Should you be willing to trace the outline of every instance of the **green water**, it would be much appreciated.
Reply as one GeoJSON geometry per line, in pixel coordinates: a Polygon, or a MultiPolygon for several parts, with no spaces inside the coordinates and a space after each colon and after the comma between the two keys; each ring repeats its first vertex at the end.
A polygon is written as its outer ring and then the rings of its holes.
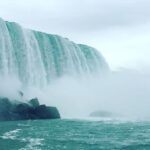
{"type": "Polygon", "coordinates": [[[28,121],[6,122],[0,122],[0,150],[150,150],[150,122],[121,121],[95,121],[73,120],[41,120],[37,121],[28,121]]]}

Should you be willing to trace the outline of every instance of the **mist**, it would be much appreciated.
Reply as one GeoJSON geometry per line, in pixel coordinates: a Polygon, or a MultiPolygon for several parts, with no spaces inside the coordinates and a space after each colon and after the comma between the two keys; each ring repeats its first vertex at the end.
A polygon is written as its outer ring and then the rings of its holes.
{"type": "Polygon", "coordinates": [[[131,70],[123,68],[117,71],[113,71],[104,77],[97,75],[90,77],[85,76],[84,78],[77,78],[73,77],[65,76],[50,83],[50,85],[45,87],[41,89],[33,87],[24,87],[18,79],[14,77],[0,77],[0,96],[4,97],[6,96],[14,100],[20,100],[19,96],[18,91],[23,91],[24,95],[24,99],[20,99],[26,101],[30,99],[35,97],[39,98],[40,103],[52,106],[56,106],[59,110],[63,118],[84,118],[89,117],[90,112],[99,111],[106,111],[119,114],[127,118],[132,117],[140,119],[150,119],[150,112],[149,107],[150,103],[149,99],[150,95],[150,77],[147,71],[140,72],[136,70],[131,70]]]}
{"type": "Polygon", "coordinates": [[[48,86],[43,89],[32,88],[24,89],[25,99],[29,99],[34,97],[38,97],[41,103],[49,105],[56,106],[59,110],[63,118],[84,118],[89,117],[90,113],[98,110],[101,111],[106,111],[119,114],[120,115],[129,118],[146,119],[150,119],[149,101],[150,93],[150,78],[148,73],[144,73],[134,70],[122,69],[116,72],[112,72],[104,77],[95,76],[94,78],[88,77],[83,78],[85,79],[76,79],[71,77],[65,76],[59,79],[54,81],[48,86]]]}
{"type": "Polygon", "coordinates": [[[11,77],[9,76],[0,76],[0,97],[5,97],[15,100],[19,99],[20,97],[18,93],[18,91],[20,91],[22,85],[20,81],[16,77],[12,76],[11,77]]]}

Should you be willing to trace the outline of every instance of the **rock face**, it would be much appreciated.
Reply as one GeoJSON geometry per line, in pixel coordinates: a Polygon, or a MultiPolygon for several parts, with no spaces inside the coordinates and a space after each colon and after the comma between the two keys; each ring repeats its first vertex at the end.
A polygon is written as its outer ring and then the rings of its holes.
{"type": "Polygon", "coordinates": [[[38,107],[40,105],[38,99],[36,98],[32,99],[28,102],[32,107],[38,107]]]}
{"type": "Polygon", "coordinates": [[[11,101],[7,98],[0,98],[0,121],[4,121],[19,120],[39,119],[59,119],[60,117],[59,111],[58,111],[56,107],[52,107],[44,105],[40,105],[38,99],[36,98],[32,99],[26,103],[21,102],[17,101],[13,102],[11,101]]]}

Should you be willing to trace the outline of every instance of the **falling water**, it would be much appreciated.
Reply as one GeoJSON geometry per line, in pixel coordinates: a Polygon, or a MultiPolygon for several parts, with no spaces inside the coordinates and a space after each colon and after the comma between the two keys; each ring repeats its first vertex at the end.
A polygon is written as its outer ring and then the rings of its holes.
{"type": "Polygon", "coordinates": [[[79,76],[81,77],[85,75],[90,75],[93,73],[97,72],[101,74],[108,70],[107,64],[104,59],[98,51],[91,47],[85,45],[77,44],[65,38],[63,38],[57,35],[53,35],[25,29],[16,23],[6,22],[0,19],[0,75],[5,76],[14,76],[18,78],[23,84],[29,86],[42,87],[48,84],[52,81],[64,75],[75,76],[79,76]]]}

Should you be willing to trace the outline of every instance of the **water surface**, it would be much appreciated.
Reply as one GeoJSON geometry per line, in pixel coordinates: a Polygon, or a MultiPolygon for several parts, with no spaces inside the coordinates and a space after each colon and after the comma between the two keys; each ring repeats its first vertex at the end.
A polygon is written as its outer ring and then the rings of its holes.
{"type": "Polygon", "coordinates": [[[61,120],[45,120],[25,121],[3,122],[0,123],[0,150],[150,150],[150,122],[142,121],[128,121],[108,120],[98,121],[76,120],[70,120],[65,119],[61,120]]]}

